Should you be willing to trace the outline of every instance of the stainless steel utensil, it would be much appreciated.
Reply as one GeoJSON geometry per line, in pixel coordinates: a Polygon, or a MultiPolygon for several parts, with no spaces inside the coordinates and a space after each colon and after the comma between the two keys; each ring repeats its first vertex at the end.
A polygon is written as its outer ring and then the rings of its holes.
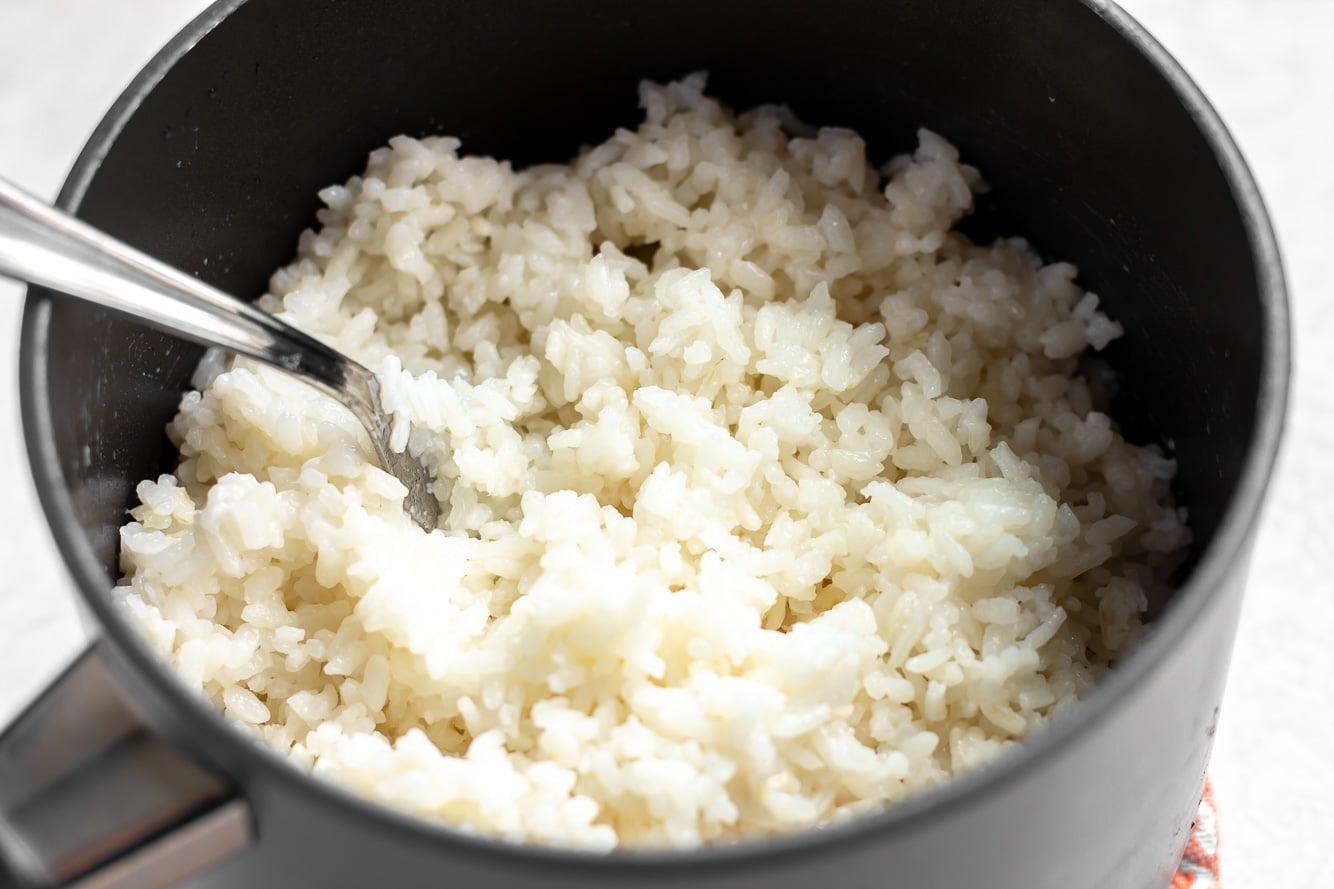
{"type": "Polygon", "coordinates": [[[92,302],[202,344],[219,347],[265,363],[307,382],[347,407],[365,428],[381,466],[403,482],[409,492],[403,504],[408,515],[427,532],[436,528],[440,510],[426,469],[406,452],[396,452],[389,446],[390,421],[380,402],[378,381],[367,368],[289,324],[146,255],[38,199],[0,177],[0,274],[92,302]]]}

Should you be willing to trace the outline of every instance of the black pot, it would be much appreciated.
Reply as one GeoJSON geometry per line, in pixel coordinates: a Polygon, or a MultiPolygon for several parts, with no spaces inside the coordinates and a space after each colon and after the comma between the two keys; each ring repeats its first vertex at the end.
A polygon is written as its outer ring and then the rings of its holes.
{"type": "Polygon", "coordinates": [[[1179,857],[1201,792],[1260,503],[1278,446],[1289,370],[1287,307],[1277,249],[1254,183],[1218,118],[1173,60],[1122,12],[1100,0],[862,0],[629,3],[411,0],[224,1],[206,12],[152,61],[105,118],[71,173],[59,203],[125,241],[238,295],[258,295],[313,219],[316,190],[362,169],[366,153],[399,132],[460,134],[467,150],[526,161],[559,160],[636,118],[636,81],[709,69],[711,89],[736,107],[786,101],[807,121],[857,128],[880,159],[911,146],[913,129],[924,124],[953,140],[994,186],[970,224],[976,238],[1022,232],[1049,256],[1072,260],[1127,333],[1107,354],[1123,380],[1113,411],[1132,441],[1168,441],[1179,459],[1178,499],[1188,507],[1196,544],[1179,588],[1142,644],[1089,699],[1010,757],[882,814],[842,826],[686,853],[581,854],[479,839],[384,810],[310,778],[232,730],[209,703],[179,685],[112,608],[106,593],[117,576],[117,534],[137,481],[171,468],[173,455],[163,432],[202,350],[39,289],[29,294],[21,339],[22,401],[31,462],[48,519],[97,630],[92,649],[0,739],[0,846],[16,879],[105,887],[197,886],[469,886],[911,887],[915,889],[1163,889],[1179,857]]]}

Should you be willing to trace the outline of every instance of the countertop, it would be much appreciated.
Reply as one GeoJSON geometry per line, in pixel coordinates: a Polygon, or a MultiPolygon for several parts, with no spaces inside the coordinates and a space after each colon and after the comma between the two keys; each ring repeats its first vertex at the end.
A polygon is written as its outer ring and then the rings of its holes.
{"type": "MultiPolygon", "coordinates": [[[[1224,877],[1229,889],[1334,885],[1334,859],[1326,854],[1334,828],[1334,759],[1327,755],[1334,728],[1330,683],[1334,681],[1334,597],[1324,554],[1334,531],[1334,463],[1323,446],[1334,443],[1334,386],[1319,383],[1333,374],[1334,252],[1327,247],[1334,196],[1334,56],[1327,49],[1334,32],[1334,4],[1326,0],[1126,0],[1123,4],[1183,62],[1227,121],[1256,174],[1272,211],[1287,262],[1295,321],[1296,379],[1286,443],[1264,517],[1216,743],[1212,772],[1221,813],[1224,877]]],[[[0,5],[0,173],[44,197],[53,197],[82,143],[130,78],[170,36],[207,5],[199,0],[1,0],[0,5]]],[[[84,637],[66,576],[38,508],[20,437],[16,375],[20,288],[0,281],[0,448],[0,488],[11,492],[1,520],[0,560],[10,568],[0,587],[0,726],[80,649],[84,637]]]]}

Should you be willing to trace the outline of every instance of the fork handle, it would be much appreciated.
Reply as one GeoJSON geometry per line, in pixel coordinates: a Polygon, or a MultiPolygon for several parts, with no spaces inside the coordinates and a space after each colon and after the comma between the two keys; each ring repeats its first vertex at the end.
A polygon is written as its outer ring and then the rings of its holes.
{"type": "Polygon", "coordinates": [[[0,177],[0,274],[81,299],[207,346],[218,346],[299,376],[341,401],[353,362],[306,333],[129,246],[23,191],[12,183],[0,177]]]}

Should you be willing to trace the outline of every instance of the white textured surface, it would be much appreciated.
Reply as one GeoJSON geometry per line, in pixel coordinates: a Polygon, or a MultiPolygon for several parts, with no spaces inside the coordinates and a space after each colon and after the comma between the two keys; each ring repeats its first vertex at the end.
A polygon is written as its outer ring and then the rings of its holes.
{"type": "MultiPolygon", "coordinates": [[[[1323,344],[1332,333],[1334,254],[1326,249],[1334,205],[1334,166],[1328,155],[1334,136],[1334,56],[1327,47],[1334,30],[1334,4],[1324,0],[1125,0],[1124,4],[1182,61],[1222,113],[1254,168],[1272,210],[1288,264],[1297,333],[1297,381],[1287,443],[1259,542],[1212,767],[1220,804],[1226,884],[1232,889],[1334,885],[1334,861],[1326,855],[1327,838],[1334,835],[1334,761],[1325,754],[1334,731],[1329,684],[1334,673],[1334,594],[1321,560],[1334,529],[1334,465],[1323,448],[1334,444],[1334,387],[1321,382],[1334,373],[1334,349],[1323,344]]],[[[0,172],[42,196],[52,197],[85,138],[129,79],[163,42],[207,4],[199,0],[0,0],[0,172]]],[[[9,570],[0,591],[0,725],[79,649],[83,638],[66,578],[38,513],[18,428],[16,361],[19,288],[0,284],[0,451],[0,487],[13,491],[2,514],[0,560],[9,570]]]]}

